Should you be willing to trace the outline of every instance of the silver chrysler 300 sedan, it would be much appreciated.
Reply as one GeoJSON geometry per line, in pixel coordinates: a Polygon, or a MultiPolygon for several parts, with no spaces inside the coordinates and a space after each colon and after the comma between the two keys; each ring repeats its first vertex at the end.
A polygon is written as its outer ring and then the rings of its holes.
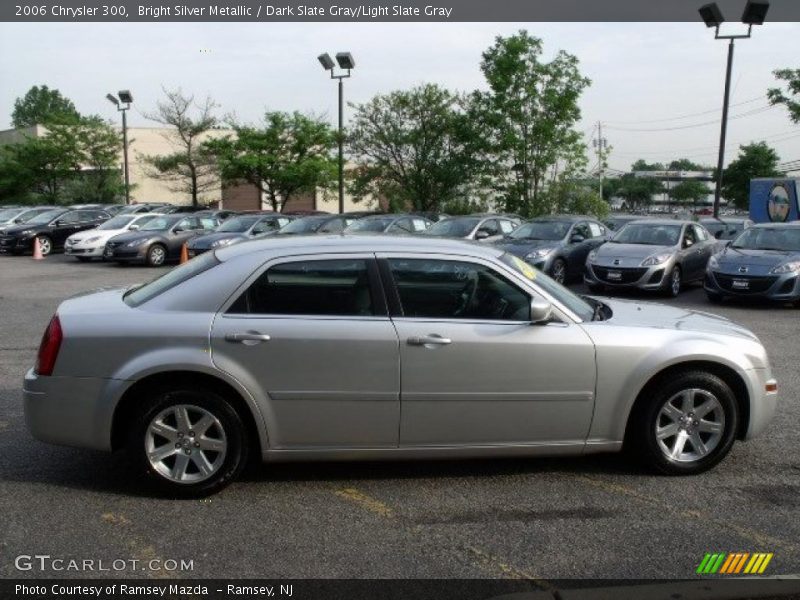
{"type": "Polygon", "coordinates": [[[420,237],[332,236],[285,236],[239,244],[201,255],[146,285],[97,292],[63,301],[44,334],[36,365],[24,378],[24,397],[27,426],[42,441],[107,450],[127,447],[150,478],[173,495],[201,495],[216,491],[237,476],[250,452],[267,461],[322,459],[429,458],[593,453],[620,450],[624,444],[653,469],[670,474],[694,474],[714,466],[728,453],[735,439],[749,439],[764,429],[776,407],[776,387],[764,348],[752,333],[724,318],[685,309],[646,303],[578,297],[518,258],[490,246],[420,237]]]}

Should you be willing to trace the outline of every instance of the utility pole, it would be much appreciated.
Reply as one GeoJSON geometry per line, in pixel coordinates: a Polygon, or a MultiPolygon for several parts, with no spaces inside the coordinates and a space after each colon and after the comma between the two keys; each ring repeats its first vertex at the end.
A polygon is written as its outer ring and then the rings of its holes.
{"type": "Polygon", "coordinates": [[[596,149],[598,162],[599,180],[599,193],[602,200],[603,197],[603,186],[605,163],[604,165],[605,157],[605,151],[607,148],[607,139],[602,137],[602,122],[598,121],[597,125],[598,131],[598,138],[593,140],[593,145],[596,149]]]}

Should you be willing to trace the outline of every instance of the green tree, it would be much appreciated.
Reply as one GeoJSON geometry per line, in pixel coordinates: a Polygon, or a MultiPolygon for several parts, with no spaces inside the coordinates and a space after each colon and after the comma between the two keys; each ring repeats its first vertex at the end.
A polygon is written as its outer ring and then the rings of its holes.
{"type": "Polygon", "coordinates": [[[639,177],[630,172],[618,178],[609,180],[604,189],[604,195],[607,191],[609,198],[616,197],[623,198],[628,206],[628,210],[635,210],[647,207],[652,203],[653,198],[656,194],[663,193],[664,187],[662,183],[657,179],[649,177],[639,177]]]}
{"type": "Polygon", "coordinates": [[[550,205],[551,213],[565,214],[592,215],[599,219],[607,217],[609,213],[609,204],[600,195],[596,187],[587,182],[563,179],[548,187],[544,195],[550,205]]]}
{"type": "Polygon", "coordinates": [[[665,170],[665,166],[661,163],[648,163],[643,159],[638,159],[631,167],[631,171],[661,171],[665,170]]]}
{"type": "Polygon", "coordinates": [[[482,166],[488,163],[482,159],[483,142],[478,132],[477,119],[467,99],[433,84],[425,84],[407,91],[398,91],[376,96],[365,104],[356,105],[348,138],[349,150],[357,164],[352,176],[351,191],[358,199],[369,196],[387,199],[394,209],[440,210],[445,206],[463,201],[480,175],[482,166]]]}
{"type": "Polygon", "coordinates": [[[694,180],[684,180],[677,184],[669,190],[669,195],[672,201],[682,205],[690,204],[695,205],[700,201],[708,197],[710,191],[706,184],[700,181],[694,180]]]}
{"type": "Polygon", "coordinates": [[[774,72],[775,78],[781,81],[785,81],[788,89],[785,91],[779,88],[772,88],[768,90],[768,97],[771,104],[784,104],[789,111],[791,120],[795,123],[800,123],[800,69],[779,69],[774,72]]]}
{"type": "Polygon", "coordinates": [[[124,186],[120,164],[120,154],[122,147],[122,136],[113,126],[98,116],[83,117],[76,125],[67,125],[69,135],[77,139],[81,170],[77,177],[72,178],[65,190],[67,200],[74,203],[114,203],[124,194],[124,186]]]}
{"type": "Polygon", "coordinates": [[[233,124],[236,136],[206,141],[204,146],[216,158],[223,177],[227,180],[244,180],[254,185],[270,199],[273,210],[278,211],[297,193],[331,186],[337,175],[337,162],[330,154],[337,141],[337,136],[327,123],[318,118],[297,113],[267,112],[264,119],[264,126],[259,128],[233,124]]]}
{"type": "Polygon", "coordinates": [[[22,97],[15,100],[12,115],[12,124],[14,128],[22,128],[41,124],[46,126],[56,123],[69,123],[76,122],[80,116],[72,101],[61,95],[58,90],[49,88],[45,85],[40,86],[34,86],[22,97]]]}
{"type": "Polygon", "coordinates": [[[749,185],[751,179],[762,177],[778,177],[782,175],[777,168],[779,157],[776,151],[763,142],[759,142],[740,146],[739,155],[723,170],[722,185],[722,194],[727,201],[733,203],[738,209],[747,209],[749,205],[749,185]]]}
{"type": "Polygon", "coordinates": [[[214,113],[217,106],[209,96],[201,103],[195,102],[194,95],[185,95],[180,89],[175,90],[164,90],[165,100],[158,102],[156,110],[145,114],[147,118],[172,128],[166,135],[168,140],[177,150],[169,155],[141,155],[149,175],[164,180],[173,191],[190,194],[192,206],[197,206],[200,195],[219,186],[218,170],[212,156],[203,144],[203,138],[208,131],[217,127],[219,122],[214,113]]]}
{"type": "Polygon", "coordinates": [[[685,158],[680,158],[682,159],[674,160],[668,164],[668,170],[683,171],[707,171],[712,169],[707,166],[701,165],[685,158]]]}
{"type": "Polygon", "coordinates": [[[541,198],[546,187],[567,173],[578,174],[575,160],[585,156],[585,147],[580,133],[574,129],[581,116],[578,100],[591,81],[580,74],[577,57],[560,50],[550,62],[542,61],[543,45],[541,40],[523,30],[509,37],[497,37],[494,44],[482,54],[481,68],[489,87],[486,93],[475,93],[482,111],[485,132],[491,143],[497,164],[505,167],[496,179],[495,185],[507,210],[527,215],[541,214],[547,210],[541,198]]]}

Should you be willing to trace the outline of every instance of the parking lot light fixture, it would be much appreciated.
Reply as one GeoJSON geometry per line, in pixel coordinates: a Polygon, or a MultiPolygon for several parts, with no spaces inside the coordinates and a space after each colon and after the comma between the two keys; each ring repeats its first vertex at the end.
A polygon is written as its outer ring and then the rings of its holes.
{"type": "Polygon", "coordinates": [[[720,35],[720,25],[724,22],[724,18],[718,6],[714,3],[706,4],[700,7],[699,12],[706,26],[715,28],[715,39],[725,39],[729,40],[720,136],[717,170],[713,208],[713,216],[718,219],[721,194],[726,136],[734,45],[735,39],[746,39],[751,37],[753,25],[763,25],[770,4],[765,0],[748,0],[742,15],[742,23],[748,25],[747,34],[720,35]]]}
{"type": "Polygon", "coordinates": [[[129,171],[128,148],[127,125],[126,113],[133,101],[132,93],[128,90],[120,90],[117,97],[110,93],[106,95],[107,99],[116,106],[117,110],[122,113],[123,148],[124,162],[124,169],[125,191],[126,204],[130,204],[130,190],[129,171]]]}
{"type": "Polygon", "coordinates": [[[330,78],[338,80],[338,179],[339,213],[344,213],[344,171],[343,148],[343,79],[351,77],[351,70],[355,67],[355,63],[351,53],[347,52],[340,52],[336,54],[336,61],[340,69],[347,72],[335,74],[335,64],[331,56],[327,53],[320,54],[317,58],[324,69],[330,72],[330,78]]]}

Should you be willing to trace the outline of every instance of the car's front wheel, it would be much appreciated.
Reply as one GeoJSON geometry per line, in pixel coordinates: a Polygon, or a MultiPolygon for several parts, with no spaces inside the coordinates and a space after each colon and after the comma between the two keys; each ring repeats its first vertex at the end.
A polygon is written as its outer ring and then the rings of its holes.
{"type": "Polygon", "coordinates": [[[147,250],[146,257],[146,262],[148,266],[155,267],[161,266],[165,263],[167,256],[166,248],[160,244],[154,244],[147,250]]]}
{"type": "Polygon", "coordinates": [[[667,276],[665,288],[665,292],[668,297],[677,297],[681,290],[683,284],[681,267],[676,264],[667,276]]]}
{"type": "Polygon", "coordinates": [[[556,258],[553,262],[552,266],[550,270],[550,276],[557,282],[563,285],[566,283],[567,277],[567,265],[565,261],[560,258],[556,258]]]}
{"type": "Polygon", "coordinates": [[[200,497],[217,492],[238,476],[246,462],[247,448],[245,428],[237,412],[225,398],[209,391],[186,389],[186,390],[157,392],[141,412],[130,431],[129,450],[146,473],[161,490],[173,496],[200,497]]]}
{"type": "MultiPolygon", "coordinates": [[[[53,250],[53,244],[52,239],[48,236],[44,235],[38,237],[38,242],[40,251],[42,256],[47,256],[51,254],[53,250]]],[[[36,243],[36,241],[33,242],[36,243]]]]}
{"type": "Polygon", "coordinates": [[[731,449],[738,426],[738,411],[735,397],[729,385],[716,375],[702,371],[688,371],[650,388],[643,393],[650,396],[640,398],[631,416],[626,443],[645,464],[654,470],[673,475],[696,474],[711,468],[721,461],[731,449]]]}

